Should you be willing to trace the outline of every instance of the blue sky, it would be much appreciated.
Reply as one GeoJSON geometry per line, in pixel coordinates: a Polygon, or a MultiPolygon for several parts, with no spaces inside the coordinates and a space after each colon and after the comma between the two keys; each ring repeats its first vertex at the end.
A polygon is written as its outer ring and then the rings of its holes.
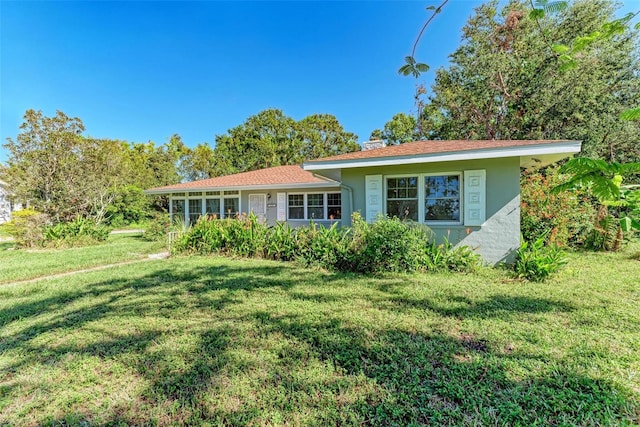
{"type": "MultiPolygon", "coordinates": [[[[25,110],[33,108],[51,117],[57,109],[83,120],[89,136],[162,144],[177,132],[190,147],[202,142],[214,143],[215,134],[222,134],[265,108],[278,108],[297,120],[314,113],[333,113],[347,130],[356,133],[363,142],[374,128],[381,128],[395,113],[413,111],[413,94],[417,82],[428,82],[434,71],[418,80],[396,74],[429,13],[425,9],[429,1],[236,2],[72,1],[37,2],[1,0],[0,5],[0,136],[15,138],[25,110]]],[[[480,1],[452,0],[425,33],[416,56],[436,68],[447,63],[447,56],[460,44],[460,29],[480,1]]],[[[7,152],[0,147],[0,163],[7,160],[7,152]]],[[[640,0],[627,0],[626,10],[640,0]]]]}

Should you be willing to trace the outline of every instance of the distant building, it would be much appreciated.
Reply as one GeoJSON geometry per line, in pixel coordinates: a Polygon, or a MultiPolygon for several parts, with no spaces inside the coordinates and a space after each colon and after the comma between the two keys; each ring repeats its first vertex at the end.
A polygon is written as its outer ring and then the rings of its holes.
{"type": "Polygon", "coordinates": [[[12,208],[9,198],[9,194],[8,185],[4,182],[0,180],[0,224],[4,223],[10,220],[11,216],[12,208]]]}

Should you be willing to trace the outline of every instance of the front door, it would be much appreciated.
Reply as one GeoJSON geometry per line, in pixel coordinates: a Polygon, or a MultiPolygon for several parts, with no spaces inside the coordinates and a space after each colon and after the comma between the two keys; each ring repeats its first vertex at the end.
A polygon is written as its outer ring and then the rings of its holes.
{"type": "Polygon", "coordinates": [[[261,221],[266,221],[266,194],[249,194],[249,210],[255,214],[257,218],[261,221]]]}

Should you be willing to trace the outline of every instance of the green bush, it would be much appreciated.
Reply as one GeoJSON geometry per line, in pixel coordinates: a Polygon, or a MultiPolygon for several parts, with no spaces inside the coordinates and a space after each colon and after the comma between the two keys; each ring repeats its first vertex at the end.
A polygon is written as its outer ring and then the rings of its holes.
{"type": "Polygon", "coordinates": [[[144,240],[151,241],[160,241],[166,239],[168,234],[171,230],[172,226],[171,217],[167,214],[156,214],[153,218],[148,224],[142,236],[144,240]]]}
{"type": "Polygon", "coordinates": [[[366,223],[360,215],[356,214],[353,218],[353,225],[350,231],[350,241],[345,252],[345,258],[339,263],[342,270],[364,273],[397,272],[402,271],[408,272],[422,270],[427,266],[427,258],[425,249],[431,239],[429,228],[404,222],[396,218],[380,218],[371,224],[366,223]]]}
{"type": "Polygon", "coordinates": [[[98,224],[89,219],[78,217],[75,220],[64,223],[59,223],[45,227],[43,231],[43,236],[45,245],[62,246],[80,246],[98,243],[106,240],[109,235],[109,230],[106,226],[98,224]]]}
{"type": "Polygon", "coordinates": [[[476,272],[481,264],[481,260],[480,256],[467,246],[454,247],[449,241],[445,239],[444,243],[440,244],[432,243],[425,247],[427,259],[426,264],[426,269],[430,271],[476,272]]]}
{"type": "Polygon", "coordinates": [[[5,231],[14,238],[17,247],[36,247],[44,245],[44,241],[43,232],[50,223],[50,219],[47,215],[29,208],[27,208],[12,213],[12,220],[2,225],[5,231]]]}
{"type": "Polygon", "coordinates": [[[296,258],[298,262],[305,266],[317,266],[329,269],[337,269],[338,260],[343,258],[346,250],[345,239],[345,235],[335,222],[329,229],[312,221],[308,227],[302,227],[295,229],[294,236],[294,243],[296,250],[296,258]]]}
{"type": "Polygon", "coordinates": [[[336,223],[329,228],[311,222],[309,226],[292,229],[284,222],[270,227],[258,221],[254,215],[242,215],[236,218],[220,220],[202,217],[179,237],[172,248],[175,253],[196,253],[205,255],[215,253],[246,257],[261,257],[274,260],[295,261],[305,266],[315,266],[335,271],[369,273],[427,271],[431,270],[450,271],[474,271],[480,264],[478,256],[466,247],[453,248],[448,242],[440,245],[430,243],[433,235],[427,227],[394,219],[382,218],[372,224],[367,223],[356,213],[353,218],[353,227],[340,229],[336,223]]]}
{"type": "Polygon", "coordinates": [[[115,200],[107,208],[105,216],[105,222],[112,227],[119,227],[131,224],[143,222],[152,218],[152,210],[150,201],[150,197],[145,194],[142,189],[132,185],[127,185],[120,189],[115,200]]]}
{"type": "Polygon", "coordinates": [[[265,258],[282,261],[291,261],[296,257],[297,247],[297,242],[294,234],[294,230],[285,222],[277,222],[274,227],[269,227],[265,236],[264,249],[263,253],[265,258]]]}
{"type": "Polygon", "coordinates": [[[548,243],[560,246],[583,247],[592,233],[597,210],[595,199],[585,191],[579,191],[555,193],[551,190],[563,181],[559,175],[557,168],[548,168],[544,171],[529,172],[523,175],[521,181],[521,232],[524,240],[528,242],[534,242],[541,236],[547,236],[548,243]]]}
{"type": "Polygon", "coordinates": [[[566,264],[567,260],[562,250],[556,245],[545,245],[545,236],[541,236],[534,242],[528,242],[523,240],[517,252],[514,268],[517,277],[526,279],[530,281],[539,282],[546,280],[551,275],[556,272],[566,264]]]}

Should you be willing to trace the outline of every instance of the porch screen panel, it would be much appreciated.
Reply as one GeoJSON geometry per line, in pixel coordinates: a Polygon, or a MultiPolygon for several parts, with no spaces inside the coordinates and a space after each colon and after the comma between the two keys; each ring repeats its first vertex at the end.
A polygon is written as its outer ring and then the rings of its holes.
{"type": "Polygon", "coordinates": [[[206,199],[205,206],[205,210],[206,214],[210,215],[214,215],[215,217],[220,218],[220,214],[221,202],[219,198],[215,198],[211,199],[206,199]]]}
{"type": "Polygon", "coordinates": [[[232,218],[236,217],[239,213],[239,198],[223,198],[224,206],[223,205],[224,212],[224,218],[232,218]]]}
{"type": "Polygon", "coordinates": [[[189,223],[194,225],[197,220],[202,214],[202,200],[200,199],[190,199],[189,202],[189,223]]]}

